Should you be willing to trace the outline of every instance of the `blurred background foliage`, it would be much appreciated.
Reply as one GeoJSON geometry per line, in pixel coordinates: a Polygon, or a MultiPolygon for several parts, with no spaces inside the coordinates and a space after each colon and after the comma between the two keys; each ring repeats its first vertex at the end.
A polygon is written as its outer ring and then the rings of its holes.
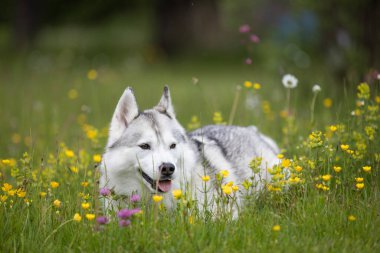
{"type": "MultiPolygon", "coordinates": [[[[283,109],[284,93],[281,86],[281,75],[293,72],[301,81],[293,100],[300,116],[309,114],[305,107],[312,95],[310,91],[312,84],[319,83],[322,87],[322,96],[334,98],[335,111],[324,113],[322,118],[329,120],[339,113],[340,108],[337,102],[347,87],[355,87],[360,81],[375,82],[380,66],[380,18],[380,1],[374,0],[353,1],[349,0],[316,1],[306,0],[259,0],[255,1],[205,0],[116,0],[100,1],[26,0],[3,0],[0,12],[0,127],[2,134],[0,141],[0,151],[5,155],[18,153],[25,146],[35,148],[38,142],[44,148],[55,145],[54,141],[70,138],[74,141],[79,135],[79,131],[72,127],[80,114],[85,114],[89,122],[99,127],[106,126],[119,96],[127,85],[134,86],[139,104],[143,108],[150,107],[159,99],[163,84],[170,83],[179,119],[185,125],[195,113],[200,116],[202,124],[210,123],[213,111],[222,111],[228,117],[236,86],[247,80],[258,82],[263,86],[261,100],[269,100],[274,111],[283,109]],[[245,24],[249,25],[249,33],[240,33],[238,28],[245,24]]],[[[271,124],[262,123],[260,114],[245,109],[239,109],[235,124],[260,124],[266,132],[278,138],[282,132],[271,124]]],[[[249,100],[249,96],[244,97],[241,107],[249,100]]]]}

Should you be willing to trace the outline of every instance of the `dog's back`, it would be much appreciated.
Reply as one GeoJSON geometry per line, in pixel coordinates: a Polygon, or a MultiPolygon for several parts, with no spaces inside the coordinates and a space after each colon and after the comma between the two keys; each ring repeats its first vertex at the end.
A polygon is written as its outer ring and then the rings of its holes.
{"type": "Polygon", "coordinates": [[[188,134],[189,138],[197,143],[198,148],[206,161],[213,171],[227,169],[232,171],[235,175],[235,180],[239,183],[250,177],[253,174],[249,168],[249,164],[252,159],[256,157],[263,157],[263,170],[261,175],[262,179],[269,179],[265,169],[267,167],[271,167],[278,162],[277,155],[279,153],[279,149],[273,140],[259,132],[256,127],[252,126],[246,127],[233,126],[215,125],[209,125],[194,131],[188,134]]]}

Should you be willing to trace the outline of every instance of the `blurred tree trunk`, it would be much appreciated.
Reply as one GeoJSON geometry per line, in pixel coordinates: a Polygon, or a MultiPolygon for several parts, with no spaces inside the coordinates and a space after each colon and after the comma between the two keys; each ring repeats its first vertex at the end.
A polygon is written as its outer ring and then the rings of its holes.
{"type": "Polygon", "coordinates": [[[14,21],[13,23],[14,27],[13,34],[14,46],[19,49],[28,48],[32,42],[36,34],[38,27],[40,0],[18,0],[15,5],[14,21]]]}
{"type": "Polygon", "coordinates": [[[156,20],[155,29],[155,42],[166,54],[171,55],[175,54],[182,50],[194,45],[203,47],[212,45],[217,40],[220,29],[219,15],[218,0],[204,0],[200,1],[188,0],[157,0],[155,3],[155,16],[156,20]]]}
{"type": "Polygon", "coordinates": [[[380,26],[380,16],[379,18],[380,10],[380,1],[376,0],[370,0],[366,8],[363,13],[362,19],[363,23],[363,34],[362,39],[364,47],[368,49],[369,56],[369,62],[370,66],[380,68],[380,36],[379,32],[380,26]]]}

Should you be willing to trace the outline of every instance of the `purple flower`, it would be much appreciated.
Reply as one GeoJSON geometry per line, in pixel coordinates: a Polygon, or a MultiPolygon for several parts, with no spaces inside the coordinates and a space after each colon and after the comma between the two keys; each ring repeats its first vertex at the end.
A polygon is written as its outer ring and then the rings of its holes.
{"type": "Polygon", "coordinates": [[[101,188],[100,191],[100,195],[105,196],[110,196],[111,194],[111,190],[107,188],[101,188]]]}
{"type": "Polygon", "coordinates": [[[96,221],[98,222],[96,223],[103,225],[103,224],[107,224],[109,221],[107,217],[105,216],[100,216],[98,217],[97,217],[96,221]]]}
{"type": "Polygon", "coordinates": [[[137,194],[135,194],[131,196],[130,199],[131,202],[139,202],[140,200],[140,196],[137,194]]]}
{"type": "Polygon", "coordinates": [[[252,60],[249,58],[248,57],[245,61],[245,64],[249,65],[252,64],[252,60]]]}
{"type": "Polygon", "coordinates": [[[130,225],[131,221],[129,220],[120,220],[119,222],[119,226],[122,227],[126,227],[130,225]]]}
{"type": "Polygon", "coordinates": [[[123,209],[119,211],[117,215],[120,219],[124,219],[128,218],[137,213],[141,211],[141,209],[137,208],[133,209],[123,209]]]}
{"type": "Polygon", "coordinates": [[[259,43],[260,42],[260,38],[256,35],[255,34],[251,34],[250,37],[250,41],[254,43],[259,43]]]}
{"type": "Polygon", "coordinates": [[[245,24],[239,27],[239,32],[242,33],[248,33],[250,30],[250,26],[247,24],[245,24]]]}

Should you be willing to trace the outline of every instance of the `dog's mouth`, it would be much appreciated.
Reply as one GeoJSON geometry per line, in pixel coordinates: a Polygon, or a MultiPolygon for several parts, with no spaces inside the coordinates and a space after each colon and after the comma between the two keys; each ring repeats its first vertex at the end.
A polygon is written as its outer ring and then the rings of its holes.
{"type": "Polygon", "coordinates": [[[139,169],[140,172],[145,181],[149,183],[153,190],[163,193],[165,193],[169,191],[171,189],[172,179],[171,177],[166,178],[162,178],[159,180],[154,180],[150,177],[141,169],[139,169]]]}

